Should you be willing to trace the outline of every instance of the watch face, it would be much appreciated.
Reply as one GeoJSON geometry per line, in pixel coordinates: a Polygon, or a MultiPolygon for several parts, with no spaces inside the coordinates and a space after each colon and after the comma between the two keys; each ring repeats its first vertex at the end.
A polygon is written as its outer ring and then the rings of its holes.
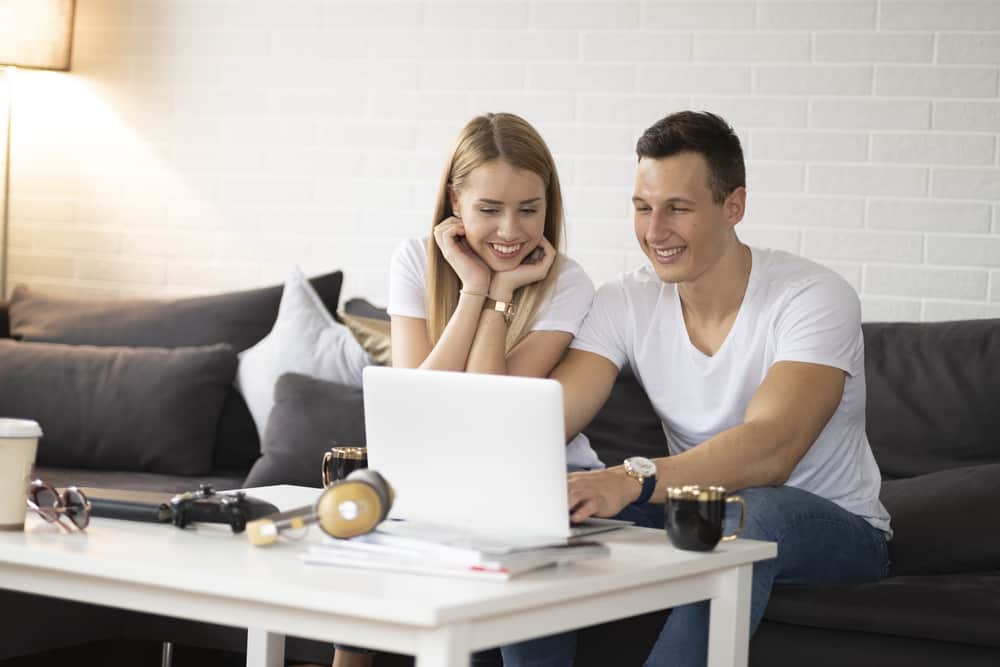
{"type": "Polygon", "coordinates": [[[644,457],[632,457],[628,459],[627,458],[628,466],[633,471],[643,477],[649,477],[657,474],[657,470],[655,463],[649,459],[644,457]]]}

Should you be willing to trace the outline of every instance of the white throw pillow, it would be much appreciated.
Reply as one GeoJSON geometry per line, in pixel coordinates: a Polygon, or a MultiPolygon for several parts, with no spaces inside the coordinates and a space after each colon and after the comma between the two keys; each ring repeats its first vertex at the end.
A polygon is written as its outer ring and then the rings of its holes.
{"type": "Polygon", "coordinates": [[[297,372],[325,380],[360,386],[362,369],[370,363],[369,357],[347,327],[335,321],[298,267],[294,267],[292,274],[285,284],[276,321],[270,333],[254,346],[240,353],[236,384],[246,402],[261,438],[274,404],[274,390],[277,379],[286,372],[297,372]]]}

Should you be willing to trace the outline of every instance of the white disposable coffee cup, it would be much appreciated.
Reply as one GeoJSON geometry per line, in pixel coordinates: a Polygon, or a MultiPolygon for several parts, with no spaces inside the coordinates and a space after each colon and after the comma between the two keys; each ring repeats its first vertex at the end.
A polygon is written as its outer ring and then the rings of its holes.
{"type": "Polygon", "coordinates": [[[11,531],[23,530],[26,513],[26,498],[37,450],[38,441],[42,434],[42,430],[37,422],[30,420],[0,418],[0,530],[11,531]]]}

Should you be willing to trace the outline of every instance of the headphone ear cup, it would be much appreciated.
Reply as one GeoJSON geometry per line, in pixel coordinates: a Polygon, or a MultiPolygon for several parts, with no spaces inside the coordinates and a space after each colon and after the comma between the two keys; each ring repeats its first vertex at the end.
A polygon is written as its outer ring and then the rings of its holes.
{"type": "Polygon", "coordinates": [[[371,532],[385,516],[386,510],[381,496],[373,486],[365,481],[344,479],[330,486],[323,492],[316,504],[316,510],[322,530],[333,537],[340,538],[348,538],[371,532]]]}
{"type": "Polygon", "coordinates": [[[394,499],[394,492],[391,486],[388,482],[381,474],[374,470],[369,468],[360,468],[351,472],[345,479],[349,481],[356,481],[366,483],[372,486],[378,494],[382,505],[382,510],[379,521],[384,520],[391,509],[394,499]]]}

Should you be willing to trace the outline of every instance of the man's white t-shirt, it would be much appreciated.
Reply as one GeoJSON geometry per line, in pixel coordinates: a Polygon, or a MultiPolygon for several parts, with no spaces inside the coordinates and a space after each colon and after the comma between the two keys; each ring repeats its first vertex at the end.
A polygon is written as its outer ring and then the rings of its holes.
{"type": "MultiPolygon", "coordinates": [[[[562,255],[559,264],[559,274],[554,287],[546,300],[540,304],[530,331],[561,331],[576,335],[591,306],[595,291],[592,281],[580,265],[569,257],[562,255]]],[[[389,297],[387,311],[389,315],[426,319],[427,238],[411,238],[401,243],[393,253],[390,266],[389,297]]],[[[585,436],[578,436],[567,445],[567,464],[587,468],[604,468],[585,436]]]]}
{"type": "Polygon", "coordinates": [[[828,499],[889,533],[889,514],[879,500],[880,475],[865,432],[865,374],[859,298],[851,286],[838,274],[804,258],[776,250],[751,248],[752,266],[744,299],[728,336],[714,356],[707,356],[690,343],[676,285],[663,282],[648,264],[600,287],[590,312],[571,347],[604,356],[620,368],[628,362],[662,421],[670,455],[683,452],[723,431],[743,423],[746,407],[772,365],[779,361],[809,362],[842,369],[847,374],[843,397],[833,416],[785,483],[828,499]]]}

